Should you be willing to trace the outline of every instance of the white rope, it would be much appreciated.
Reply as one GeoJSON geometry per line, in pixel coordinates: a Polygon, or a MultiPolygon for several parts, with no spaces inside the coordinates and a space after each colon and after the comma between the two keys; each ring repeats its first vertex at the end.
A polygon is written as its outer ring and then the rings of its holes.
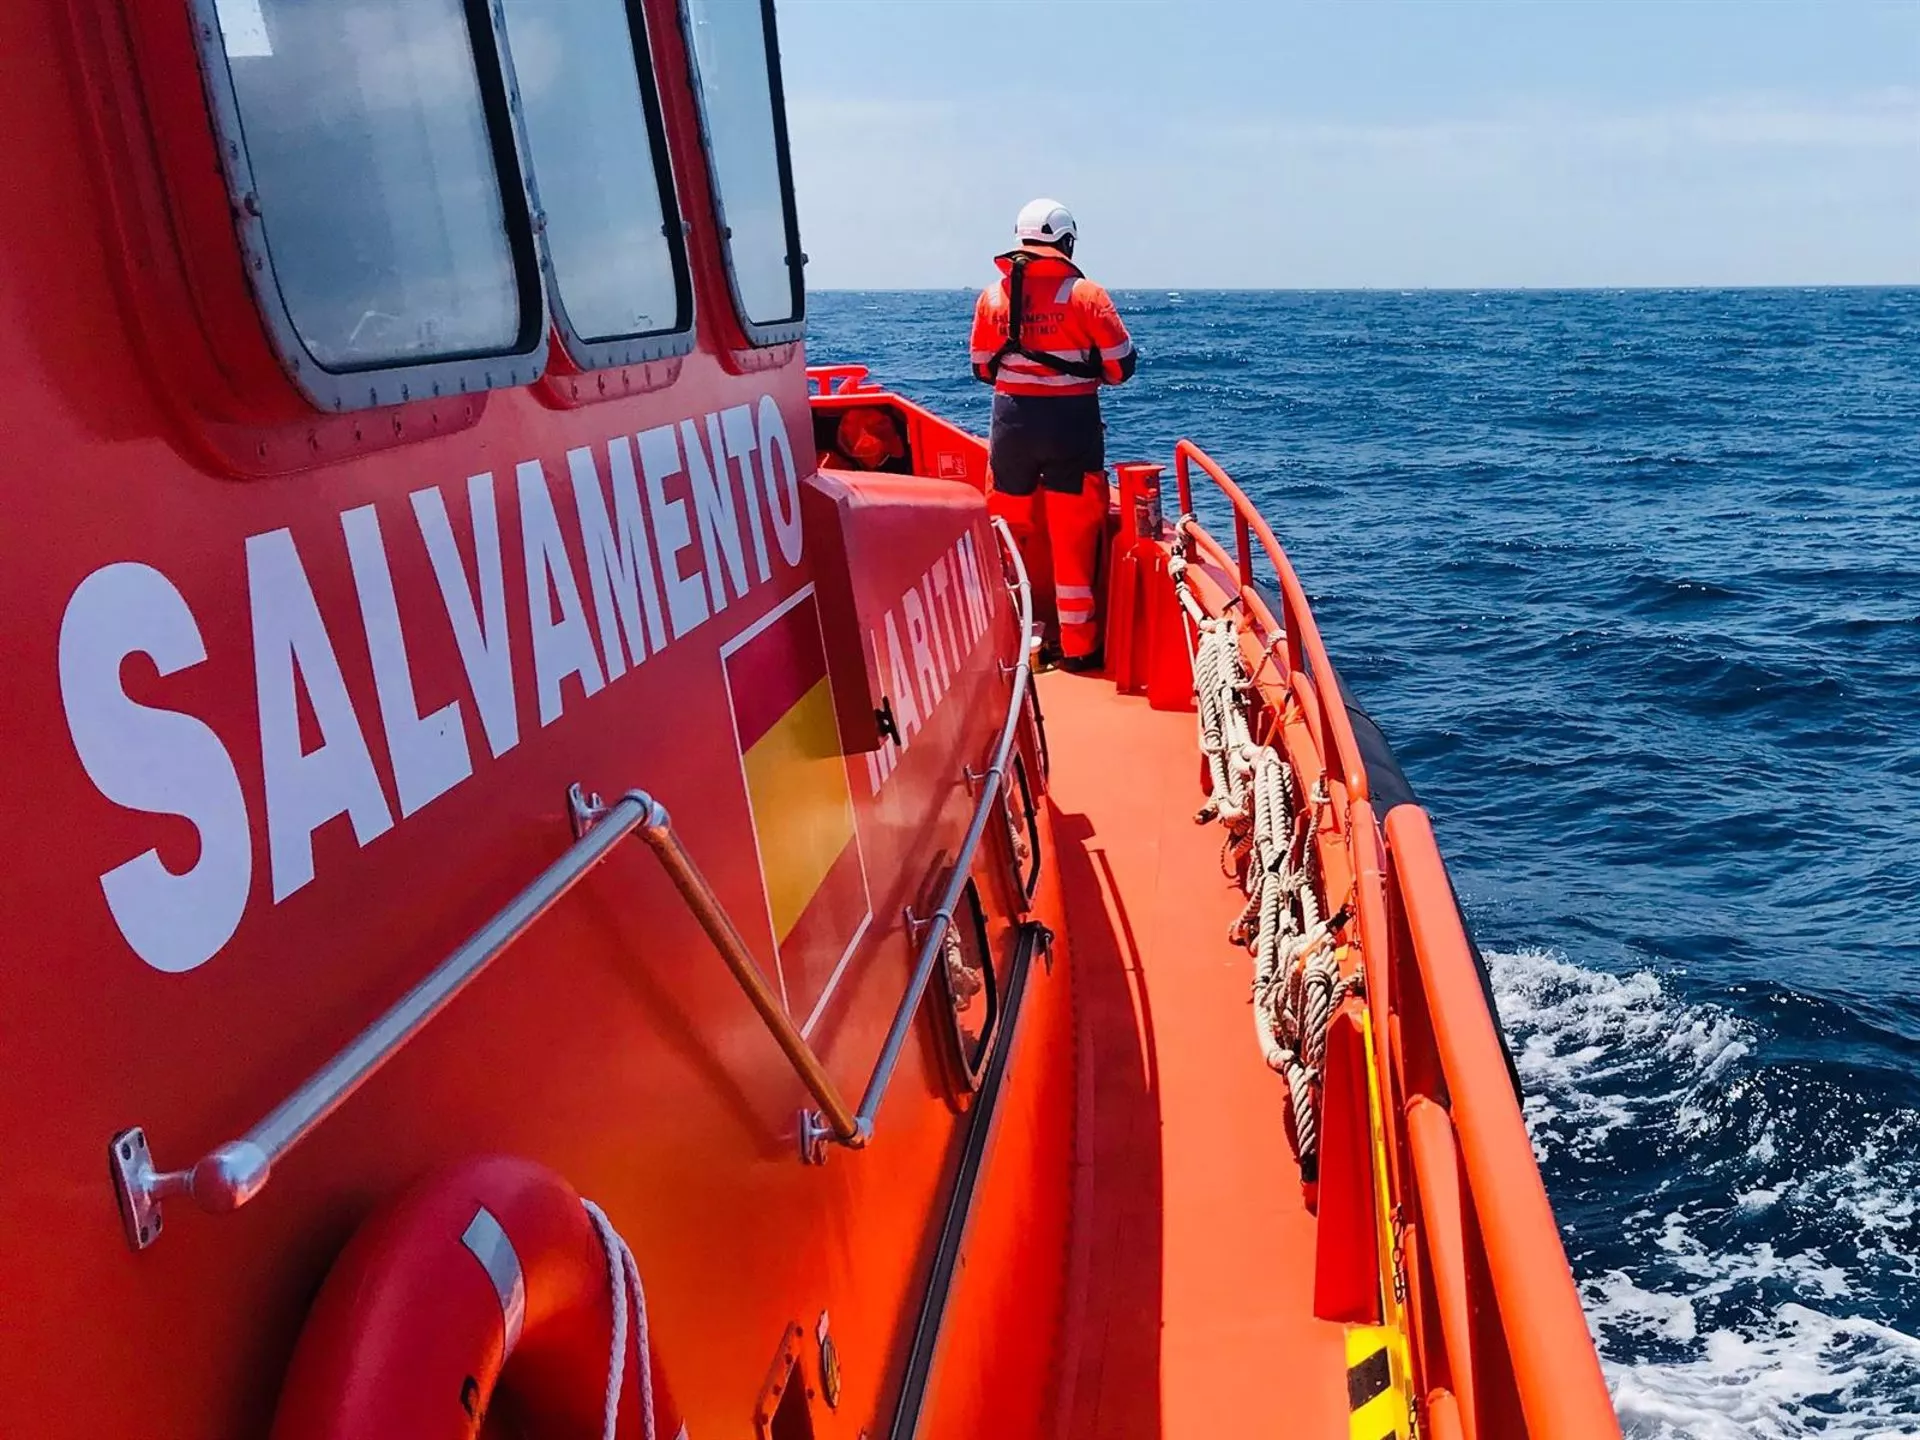
{"type": "Polygon", "coordinates": [[[1198,636],[1192,654],[1200,747],[1207,760],[1211,793],[1197,820],[1220,819],[1227,828],[1222,862],[1237,861],[1248,901],[1229,932],[1234,942],[1248,947],[1253,959],[1252,1006],[1256,1040],[1265,1064],[1286,1078],[1302,1169],[1309,1169],[1318,1158],[1320,1083],[1332,1015],[1349,989],[1316,885],[1319,829],[1329,795],[1323,778],[1303,805],[1297,779],[1281,750],[1253,743],[1249,719],[1252,691],[1233,618],[1206,616],[1188,590],[1184,556],[1172,569],[1176,590],[1198,636]]]}
{"type": "Polygon", "coordinates": [[[952,1002],[956,1011],[966,1009],[974,996],[984,989],[985,981],[981,968],[969,964],[958,929],[950,922],[943,936],[943,954],[952,1002]]]}
{"type": "Polygon", "coordinates": [[[619,1405],[624,1386],[630,1316],[635,1343],[644,1440],[655,1440],[655,1417],[645,1296],[634,1255],[603,1210],[591,1200],[581,1201],[593,1224],[607,1260],[612,1320],[611,1350],[603,1416],[602,1440],[617,1440],[619,1405]]]}
{"type": "Polygon", "coordinates": [[[1218,817],[1232,826],[1244,821],[1249,812],[1248,783],[1252,773],[1255,752],[1247,722],[1245,703],[1248,681],[1231,619],[1207,619],[1199,622],[1199,639],[1194,656],[1195,691],[1202,749],[1207,757],[1212,789],[1203,817],[1218,817]]]}

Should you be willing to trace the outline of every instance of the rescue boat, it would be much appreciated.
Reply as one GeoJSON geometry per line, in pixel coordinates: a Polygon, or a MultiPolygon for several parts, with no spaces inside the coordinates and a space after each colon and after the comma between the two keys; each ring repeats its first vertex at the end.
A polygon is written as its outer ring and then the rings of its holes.
{"type": "Polygon", "coordinates": [[[1600,1437],[1619,1433],[1531,1147],[1485,977],[1428,820],[1380,733],[1342,688],[1285,551],[1229,473],[1192,442],[1114,469],[1103,582],[1104,672],[1036,673],[1052,584],[989,515],[984,441],[845,363],[811,368],[773,6],[734,0],[356,0],[25,0],[0,12],[0,49],[29,57],[2,96],[21,198],[1,219],[8,524],[4,533],[9,962],[0,973],[8,1077],[0,1092],[0,1376],[10,1435],[302,1440],[403,1437],[1600,1437]],[[879,469],[818,463],[851,411],[901,437],[879,469]]]}

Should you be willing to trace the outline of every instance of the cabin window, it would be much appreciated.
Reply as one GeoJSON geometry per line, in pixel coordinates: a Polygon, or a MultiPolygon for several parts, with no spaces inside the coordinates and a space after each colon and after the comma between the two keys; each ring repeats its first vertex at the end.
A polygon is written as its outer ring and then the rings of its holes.
{"type": "Polygon", "coordinates": [[[951,1015],[961,1072],[968,1090],[977,1089],[991,1050],[999,1014],[999,992],[988,933],[988,923],[976,883],[970,878],[943,938],[940,970],[951,1015]]]}
{"type": "Polygon", "coordinates": [[[1007,781],[1001,796],[1007,833],[1008,850],[1014,884],[1024,906],[1034,896],[1041,870],[1040,836],[1035,802],[1023,755],[1015,753],[1011,756],[1007,781]]]}
{"type": "Polygon", "coordinates": [[[525,382],[537,372],[545,326],[520,180],[487,12],[455,0],[357,0],[349,6],[297,0],[216,0],[212,24],[200,26],[204,65],[241,237],[275,344],[309,397],[332,409],[389,403],[423,393],[525,382]],[[527,366],[453,367],[415,382],[328,384],[323,377],[521,355],[527,366]]]}
{"type": "Polygon", "coordinates": [[[505,0],[506,25],[544,227],[555,317],[576,359],[587,365],[628,362],[688,348],[691,308],[684,250],[643,16],[624,0],[505,0]],[[615,346],[611,353],[592,353],[592,347],[625,340],[682,334],[681,345],[615,346]]]}
{"type": "Polygon", "coordinates": [[[1050,782],[1050,754],[1044,717],[1036,685],[1029,683],[1026,690],[1025,708],[1027,721],[1030,731],[1030,746],[1038,761],[1038,788],[1044,791],[1050,782]]]}
{"type": "Polygon", "coordinates": [[[804,309],[803,265],[794,206],[772,0],[683,0],[683,17],[691,52],[719,219],[736,308],[750,339],[762,345],[796,338],[804,309]]]}

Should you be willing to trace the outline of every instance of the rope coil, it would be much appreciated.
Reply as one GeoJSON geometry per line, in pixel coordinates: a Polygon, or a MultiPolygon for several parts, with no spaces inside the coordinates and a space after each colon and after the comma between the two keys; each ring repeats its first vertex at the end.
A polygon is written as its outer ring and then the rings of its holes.
{"type": "Polygon", "coordinates": [[[946,970],[952,1003],[956,1010],[965,1010],[973,996],[985,988],[985,979],[981,969],[969,963],[957,928],[949,924],[943,938],[942,955],[946,970]]]}
{"type": "Polygon", "coordinates": [[[1231,620],[1202,620],[1194,664],[1201,747],[1207,758],[1211,780],[1211,794],[1202,814],[1205,819],[1218,818],[1233,826],[1246,817],[1254,748],[1244,708],[1248,680],[1231,620]]]}
{"type": "Polygon", "coordinates": [[[1317,842],[1329,793],[1323,776],[1308,796],[1281,750],[1253,742],[1250,714],[1256,698],[1240,647],[1239,631],[1231,617],[1196,617],[1197,599],[1188,589],[1186,564],[1173,569],[1177,595],[1197,634],[1193,664],[1200,747],[1206,758],[1212,793],[1195,820],[1223,822],[1222,868],[1239,879],[1248,899],[1229,931],[1229,940],[1249,950],[1253,961],[1251,996],[1256,1043],[1266,1064],[1287,1081],[1302,1174],[1313,1177],[1319,1149],[1320,1080],[1332,1015],[1359,982],[1343,980],[1335,932],[1345,923],[1345,911],[1326,918],[1321,897],[1317,842]]]}

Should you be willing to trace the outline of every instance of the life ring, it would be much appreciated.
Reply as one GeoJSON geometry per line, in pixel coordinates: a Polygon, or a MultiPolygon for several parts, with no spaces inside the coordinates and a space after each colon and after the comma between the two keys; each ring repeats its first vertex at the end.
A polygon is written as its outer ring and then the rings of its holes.
{"type": "Polygon", "coordinates": [[[554,1172],[519,1157],[484,1157],[439,1171],[363,1225],[330,1271],[298,1341],[271,1430],[272,1440],[476,1440],[491,1410],[504,1425],[489,1430],[540,1440],[668,1440],[684,1433],[648,1341],[644,1293],[630,1252],[605,1216],[554,1172]]]}

